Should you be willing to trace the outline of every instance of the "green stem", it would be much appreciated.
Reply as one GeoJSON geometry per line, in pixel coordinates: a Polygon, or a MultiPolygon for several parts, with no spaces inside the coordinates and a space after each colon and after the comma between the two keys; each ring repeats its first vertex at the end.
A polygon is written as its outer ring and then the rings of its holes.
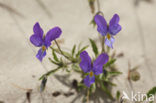
{"type": "Polygon", "coordinates": [[[103,36],[102,39],[102,52],[101,50],[102,54],[104,52],[105,54],[105,48],[104,44],[105,36],[103,36]]]}
{"type": "Polygon", "coordinates": [[[60,52],[66,59],[70,60],[70,58],[68,56],[64,55],[64,54],[61,49],[59,45],[56,40],[54,40],[60,52]]]}
{"type": "Polygon", "coordinates": [[[107,46],[107,51],[105,52],[109,53],[110,51],[110,47],[107,46]]]}

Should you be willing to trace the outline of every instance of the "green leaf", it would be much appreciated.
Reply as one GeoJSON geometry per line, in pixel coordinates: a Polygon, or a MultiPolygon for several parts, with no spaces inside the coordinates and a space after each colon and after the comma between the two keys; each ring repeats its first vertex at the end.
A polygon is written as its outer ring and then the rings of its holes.
{"type": "Polygon", "coordinates": [[[79,57],[80,53],[89,47],[88,45],[86,46],[85,46],[81,49],[80,49],[76,55],[76,57],[79,57]]]}
{"type": "Polygon", "coordinates": [[[120,94],[121,96],[120,91],[117,91],[116,94],[116,99],[119,100],[120,98],[120,94]]]}
{"type": "Polygon", "coordinates": [[[40,77],[39,80],[41,80],[46,76],[47,77],[52,74],[59,70],[60,68],[59,66],[58,68],[48,71],[48,72],[40,77]]]}
{"type": "Polygon", "coordinates": [[[82,72],[78,65],[74,64],[73,63],[72,68],[73,70],[80,73],[82,72]]]}
{"type": "MultiPolygon", "coordinates": [[[[52,47],[50,47],[51,49],[60,54],[61,54],[60,50],[52,47]]],[[[68,53],[64,51],[62,51],[64,55],[69,56],[71,57],[72,56],[68,53]]]]}
{"type": "Polygon", "coordinates": [[[59,62],[59,60],[54,50],[52,50],[53,59],[58,62],[59,62]]]}
{"type": "Polygon", "coordinates": [[[104,66],[105,67],[107,67],[115,63],[116,59],[111,59],[111,60],[107,62],[104,66]]]}
{"type": "Polygon", "coordinates": [[[70,72],[69,68],[64,69],[66,70],[66,72],[70,73],[71,71],[70,72]]]}
{"type": "Polygon", "coordinates": [[[84,89],[86,89],[86,86],[82,83],[78,83],[78,88],[77,88],[79,92],[83,90],[84,89]]]}
{"type": "Polygon", "coordinates": [[[79,51],[82,45],[82,42],[80,42],[77,49],[79,51]]]}
{"type": "Polygon", "coordinates": [[[92,23],[94,28],[96,25],[95,21],[94,20],[94,16],[93,18],[90,22],[91,25],[92,23]]]}
{"type": "MultiPolygon", "coordinates": [[[[153,94],[153,96],[156,95],[156,86],[154,87],[147,92],[147,98],[145,98],[144,97],[144,101],[148,98],[150,98],[153,94]]],[[[155,101],[151,101],[148,103],[153,103],[155,101]]]]}
{"type": "Polygon", "coordinates": [[[63,54],[64,56],[71,60],[73,60],[73,59],[70,53],[63,51],[62,52],[61,54],[60,50],[52,47],[49,47],[57,53],[62,55],[63,52],[63,54]]]}
{"type": "Polygon", "coordinates": [[[114,71],[112,72],[107,72],[107,78],[108,78],[122,74],[123,73],[118,71],[114,71]]]}
{"type": "Polygon", "coordinates": [[[45,76],[44,76],[41,83],[40,88],[40,92],[43,92],[45,89],[47,81],[47,77],[45,76]]]}
{"type": "Polygon", "coordinates": [[[101,82],[100,82],[102,90],[109,96],[109,98],[113,100],[113,96],[112,95],[108,88],[106,88],[104,84],[101,82]]]}
{"type": "Polygon", "coordinates": [[[72,58],[72,57],[70,53],[63,51],[62,51],[65,56],[70,58],[71,60],[72,58]]]}
{"type": "Polygon", "coordinates": [[[53,64],[60,65],[60,63],[54,61],[50,58],[47,58],[51,61],[49,62],[52,62],[53,64]]]}
{"type": "Polygon", "coordinates": [[[96,57],[97,57],[98,53],[98,49],[96,43],[91,39],[89,39],[92,47],[92,49],[96,57]]]}
{"type": "Polygon", "coordinates": [[[105,81],[112,86],[118,86],[116,84],[108,80],[109,81],[105,81]]]}
{"type": "Polygon", "coordinates": [[[72,49],[72,57],[74,55],[76,47],[76,45],[74,45],[72,49]]]}
{"type": "Polygon", "coordinates": [[[156,87],[154,87],[147,92],[147,96],[148,98],[152,95],[156,95],[156,87]]]}

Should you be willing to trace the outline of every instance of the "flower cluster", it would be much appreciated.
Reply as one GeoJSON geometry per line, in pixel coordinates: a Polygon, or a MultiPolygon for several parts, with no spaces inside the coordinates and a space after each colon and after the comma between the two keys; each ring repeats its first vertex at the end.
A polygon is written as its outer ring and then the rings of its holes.
{"type": "MultiPolygon", "coordinates": [[[[88,73],[90,74],[86,76],[84,80],[84,84],[88,87],[95,82],[95,76],[93,75],[98,75],[102,73],[103,73],[103,68],[104,64],[106,64],[107,63],[109,58],[107,54],[105,53],[100,54],[93,63],[92,63],[91,59],[86,51],[84,51],[80,53],[81,63],[80,61],[80,66],[84,73],[88,73]]],[[[113,16],[109,23],[109,25],[107,25],[107,23],[104,17],[98,14],[97,14],[94,19],[94,20],[97,25],[97,30],[101,35],[105,37],[105,44],[110,47],[113,48],[113,44],[115,40],[113,36],[114,36],[121,30],[121,26],[117,23],[119,23],[119,16],[116,14],[113,16]]]]}
{"type": "MultiPolygon", "coordinates": [[[[106,53],[102,53],[98,55],[98,51],[97,53],[96,51],[97,57],[93,62],[87,52],[83,50],[84,51],[78,52],[80,58],[76,59],[77,60],[81,60],[79,65],[83,72],[87,75],[84,79],[84,84],[88,87],[89,87],[95,82],[96,76],[97,75],[99,75],[103,73],[104,69],[103,70],[104,64],[108,63],[109,57],[106,53]]],[[[40,23],[36,23],[33,28],[34,33],[30,38],[31,43],[35,46],[38,47],[40,47],[36,56],[41,62],[46,55],[46,51],[51,44],[51,42],[55,40],[61,36],[62,31],[59,27],[55,27],[51,29],[44,35],[43,31],[39,24],[40,23]]],[[[116,14],[113,16],[108,25],[104,17],[98,14],[96,16],[95,14],[94,20],[97,25],[97,31],[106,39],[104,40],[106,41],[102,42],[111,48],[113,48],[113,44],[115,40],[113,36],[114,36],[121,30],[121,26],[119,24],[119,16],[116,14]]],[[[58,47],[59,49],[63,56],[67,57],[61,50],[58,45],[58,47]]],[[[74,47],[71,58],[73,56],[75,49],[74,47]]],[[[58,64],[58,63],[53,62],[53,63],[58,64]]],[[[55,54],[55,58],[56,60],[56,56],[55,54]]],[[[57,62],[59,61],[57,58],[57,62]]],[[[95,45],[94,43],[93,45],[95,45]]],[[[72,60],[71,62],[73,62],[72,60]]],[[[75,64],[75,61],[74,62],[75,64]]]]}

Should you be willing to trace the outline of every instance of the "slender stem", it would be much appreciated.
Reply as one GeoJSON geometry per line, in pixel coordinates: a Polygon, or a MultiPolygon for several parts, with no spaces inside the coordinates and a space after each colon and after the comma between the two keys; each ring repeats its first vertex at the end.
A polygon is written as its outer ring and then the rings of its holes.
{"type": "Polygon", "coordinates": [[[99,0],[97,0],[97,3],[98,11],[100,11],[100,4],[99,0]]]}
{"type": "MultiPolygon", "coordinates": [[[[102,46],[102,52],[101,50],[102,53],[105,52],[104,42],[105,40],[105,36],[103,36],[102,39],[102,44],[101,42],[102,46]]],[[[104,17],[104,15],[100,10],[100,1],[99,0],[95,0],[97,1],[97,6],[98,12],[102,14],[104,17]]]]}
{"type": "Polygon", "coordinates": [[[89,103],[89,97],[90,93],[88,88],[87,95],[87,103],[89,103]]]}
{"type": "Polygon", "coordinates": [[[69,57],[64,54],[61,49],[59,45],[56,40],[54,40],[60,52],[63,56],[69,60],[70,60],[69,57]]]}
{"type": "Polygon", "coordinates": [[[102,53],[105,52],[105,48],[104,44],[105,36],[103,36],[102,39],[102,44],[101,42],[102,46],[102,52],[101,50],[102,53]]]}
{"type": "Polygon", "coordinates": [[[110,51],[110,47],[107,46],[107,51],[105,52],[109,53],[110,51]]]}

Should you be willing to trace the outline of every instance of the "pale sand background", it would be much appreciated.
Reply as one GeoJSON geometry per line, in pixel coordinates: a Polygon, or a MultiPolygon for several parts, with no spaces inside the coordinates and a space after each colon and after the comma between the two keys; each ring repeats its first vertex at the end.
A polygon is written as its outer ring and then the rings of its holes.
{"type": "MultiPolygon", "coordinates": [[[[35,54],[38,49],[31,45],[29,41],[29,37],[32,33],[32,28],[36,21],[40,23],[45,32],[51,28],[57,25],[61,27],[63,31],[60,39],[64,38],[65,43],[60,45],[66,48],[71,48],[75,42],[77,44],[83,40],[83,44],[89,44],[88,37],[97,38],[97,32],[89,23],[92,18],[88,4],[87,0],[39,0],[41,1],[33,0],[0,0],[0,3],[8,6],[12,8],[18,12],[9,12],[4,6],[0,6],[0,73],[0,101],[4,101],[6,103],[24,103],[25,95],[25,91],[14,86],[13,84],[17,85],[24,88],[30,88],[34,89],[32,96],[32,103],[42,103],[42,99],[37,89],[41,83],[38,80],[39,77],[48,70],[55,68],[52,64],[51,65],[46,57],[42,64],[35,58],[35,54]]],[[[150,3],[144,1],[140,2],[139,6],[135,8],[133,0],[100,0],[101,5],[101,9],[104,13],[107,20],[108,20],[112,17],[114,13],[118,13],[121,18],[121,24],[123,28],[121,32],[115,37],[116,41],[114,47],[117,53],[123,52],[125,56],[117,61],[117,66],[124,74],[114,81],[119,85],[118,89],[126,91],[128,93],[130,93],[130,88],[126,79],[128,68],[128,61],[130,61],[133,66],[137,65],[141,65],[139,71],[141,74],[141,79],[139,82],[133,83],[135,92],[145,92],[156,84],[156,62],[155,61],[156,55],[156,2],[150,3]]],[[[69,98],[62,96],[55,98],[50,95],[56,90],[68,91],[69,87],[65,86],[52,76],[51,76],[47,84],[47,88],[42,98],[46,98],[45,103],[70,103],[74,99],[76,95],[72,96],[69,98]]],[[[81,103],[78,99],[76,103],[81,103]]],[[[58,73],[62,75],[62,72],[58,73]]]]}

